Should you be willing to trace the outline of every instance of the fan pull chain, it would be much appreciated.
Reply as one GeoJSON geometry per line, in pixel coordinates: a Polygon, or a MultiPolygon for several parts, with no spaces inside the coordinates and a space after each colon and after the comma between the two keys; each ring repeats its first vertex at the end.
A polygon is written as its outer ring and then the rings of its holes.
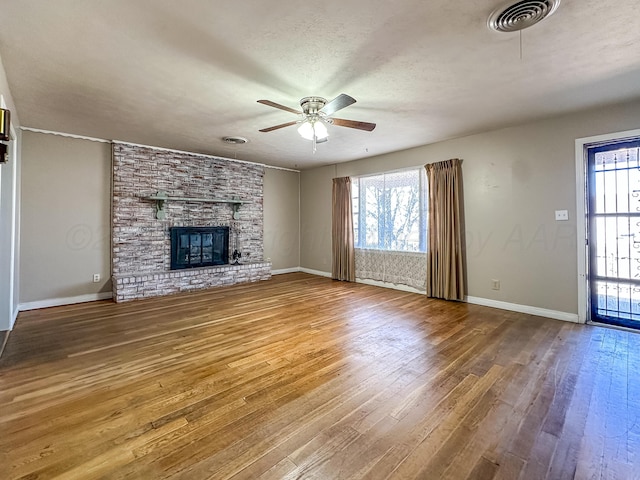
{"type": "Polygon", "coordinates": [[[520,60],[524,59],[523,58],[523,51],[522,34],[522,30],[520,30],[519,33],[519,44],[520,56],[520,60]]]}

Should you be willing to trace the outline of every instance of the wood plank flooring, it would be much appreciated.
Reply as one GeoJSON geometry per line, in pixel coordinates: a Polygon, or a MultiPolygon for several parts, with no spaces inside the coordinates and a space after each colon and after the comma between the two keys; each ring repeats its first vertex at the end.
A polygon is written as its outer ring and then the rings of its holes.
{"type": "Polygon", "coordinates": [[[304,274],[286,274],[265,282],[116,305],[108,301],[22,312],[0,360],[0,479],[9,479],[413,479],[640,479],[640,334],[573,324],[478,306],[428,299],[424,296],[358,284],[349,284],[304,274]]]}

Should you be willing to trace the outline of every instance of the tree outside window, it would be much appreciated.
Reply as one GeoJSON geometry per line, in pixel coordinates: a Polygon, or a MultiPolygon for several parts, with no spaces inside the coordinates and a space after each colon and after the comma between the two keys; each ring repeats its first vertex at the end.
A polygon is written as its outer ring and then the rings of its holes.
{"type": "Polygon", "coordinates": [[[426,251],[426,177],[423,168],[353,178],[352,198],[353,206],[355,243],[356,248],[402,251],[426,251]]]}

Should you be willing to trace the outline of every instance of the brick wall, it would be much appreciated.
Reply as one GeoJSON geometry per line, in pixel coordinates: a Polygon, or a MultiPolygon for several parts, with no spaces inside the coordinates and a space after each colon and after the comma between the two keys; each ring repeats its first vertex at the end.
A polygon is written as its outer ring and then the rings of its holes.
{"type": "Polygon", "coordinates": [[[112,270],[115,300],[119,301],[165,294],[192,289],[269,278],[270,264],[263,262],[263,166],[191,154],[159,150],[126,144],[113,143],[112,253],[112,270]],[[241,247],[243,263],[251,264],[237,271],[212,267],[195,270],[188,275],[162,275],[170,270],[170,249],[169,226],[231,226],[230,251],[234,249],[236,237],[241,247]],[[232,206],[224,203],[166,202],[166,219],[156,220],[156,203],[145,198],[159,191],[165,192],[170,196],[205,198],[238,199],[249,202],[240,207],[240,218],[234,221],[232,206]],[[124,278],[128,279],[127,288],[123,287],[124,278]],[[129,282],[145,278],[133,285],[129,282]]]}

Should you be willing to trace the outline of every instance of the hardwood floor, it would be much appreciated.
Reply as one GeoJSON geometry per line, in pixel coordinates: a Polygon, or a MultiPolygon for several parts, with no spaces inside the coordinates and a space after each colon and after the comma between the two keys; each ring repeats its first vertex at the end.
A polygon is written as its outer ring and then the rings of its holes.
{"type": "Polygon", "coordinates": [[[640,479],[640,334],[573,324],[467,304],[438,301],[419,295],[357,284],[347,284],[304,274],[288,274],[263,282],[117,305],[107,301],[21,313],[0,364],[0,479],[228,479],[544,479],[640,479]]]}

